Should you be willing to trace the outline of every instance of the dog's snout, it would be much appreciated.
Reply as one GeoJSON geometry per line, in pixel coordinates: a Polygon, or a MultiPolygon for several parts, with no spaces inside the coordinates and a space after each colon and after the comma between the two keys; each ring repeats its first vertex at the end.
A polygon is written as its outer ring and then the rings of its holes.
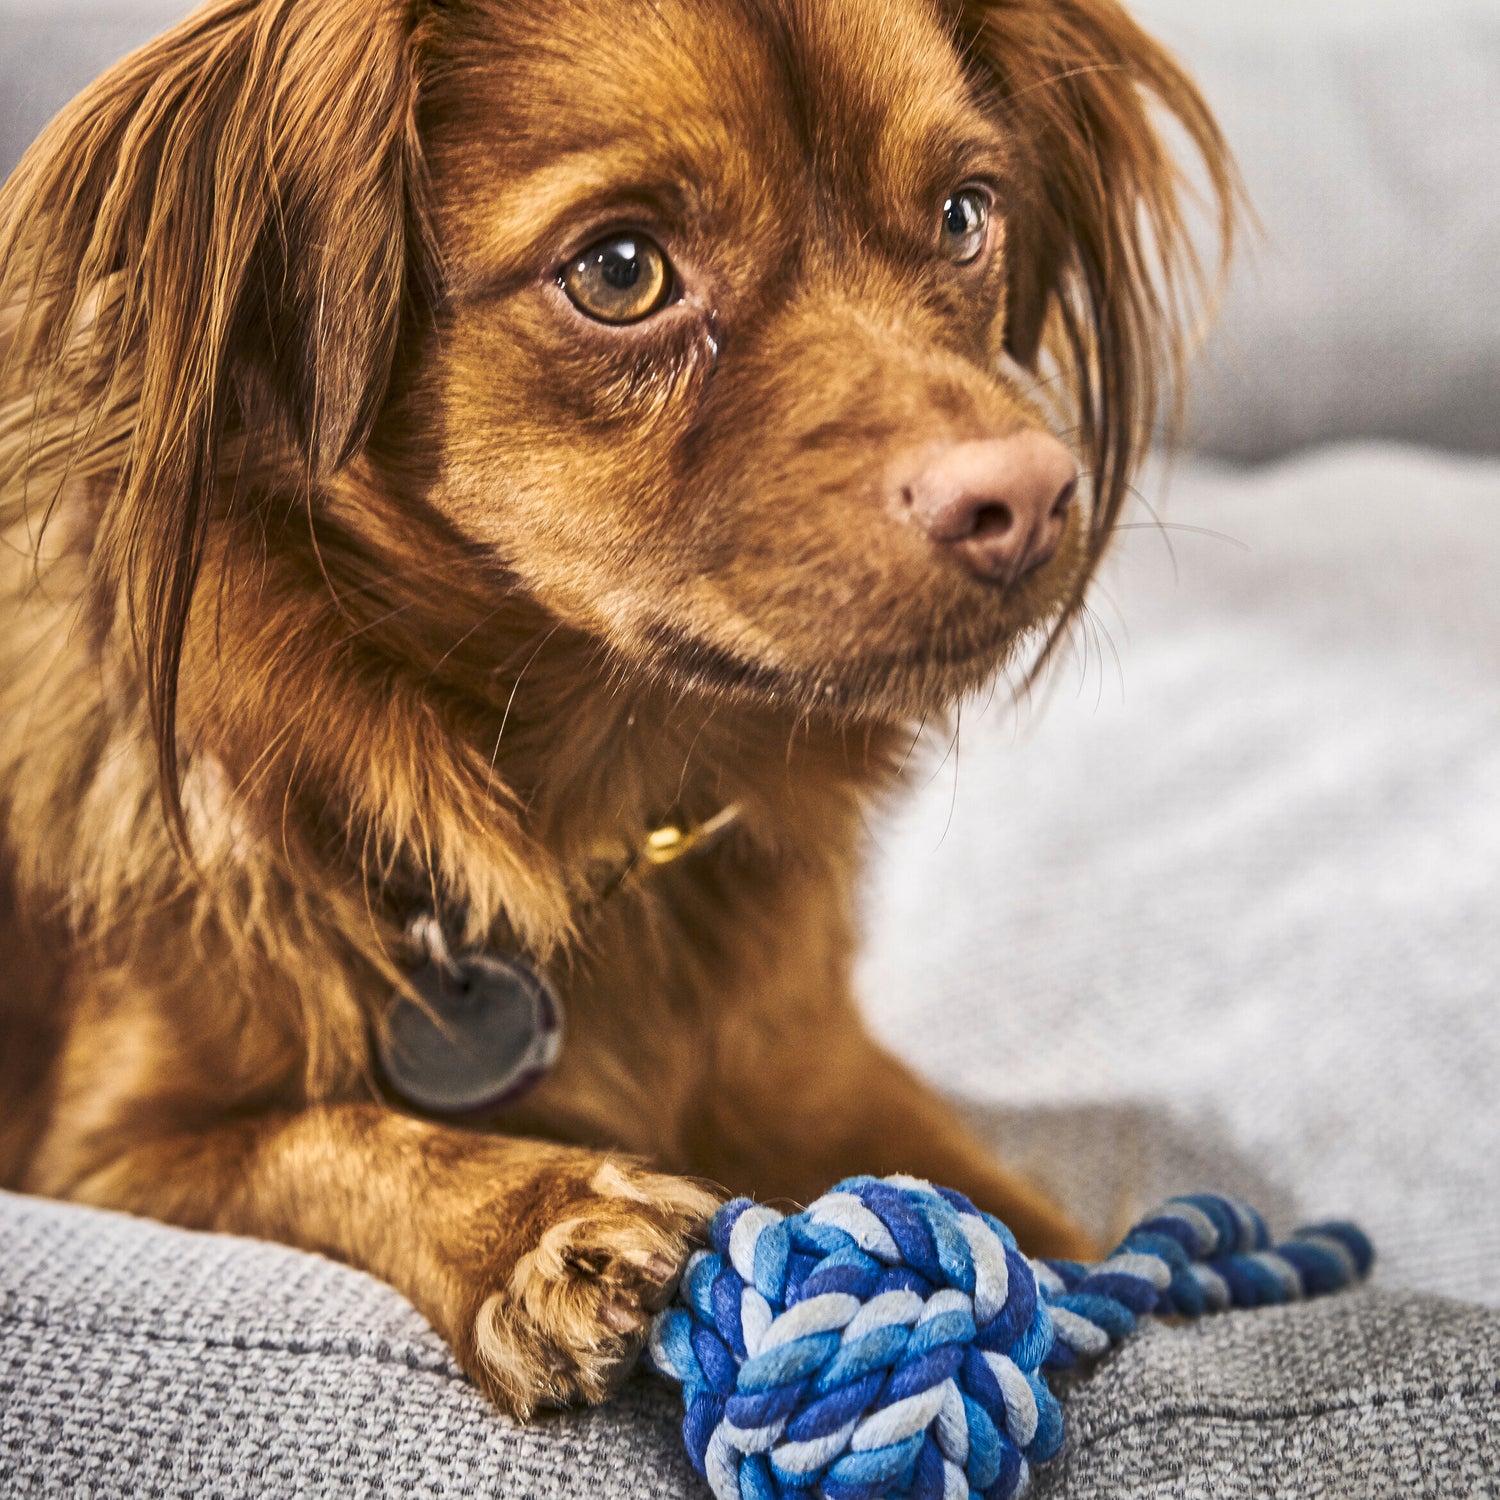
{"type": "Polygon", "coordinates": [[[983,579],[1012,582],[1044,565],[1056,552],[1066,529],[1068,509],[1077,490],[1078,472],[1073,457],[1058,439],[1042,431],[1027,431],[1003,438],[959,442],[911,455],[894,469],[889,495],[898,512],[922,530],[935,544],[954,553],[972,573],[983,579]]]}

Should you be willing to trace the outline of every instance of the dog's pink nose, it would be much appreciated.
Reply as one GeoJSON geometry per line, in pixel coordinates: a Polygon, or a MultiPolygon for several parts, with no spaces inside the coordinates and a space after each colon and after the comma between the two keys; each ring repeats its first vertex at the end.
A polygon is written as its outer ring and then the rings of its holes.
{"type": "Polygon", "coordinates": [[[895,467],[890,493],[893,505],[938,545],[951,550],[977,577],[1010,583],[1042,566],[1055,554],[1066,529],[1067,513],[1078,486],[1078,472],[1074,459],[1061,442],[1043,431],[1027,431],[1003,438],[959,442],[937,450],[925,449],[895,467]]]}

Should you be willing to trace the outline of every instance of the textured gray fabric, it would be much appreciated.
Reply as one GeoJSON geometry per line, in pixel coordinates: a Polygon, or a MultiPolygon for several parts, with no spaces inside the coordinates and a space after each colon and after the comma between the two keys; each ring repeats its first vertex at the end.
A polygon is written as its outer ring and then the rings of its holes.
{"type": "Polygon", "coordinates": [[[1239,1191],[1281,1220],[1346,1212],[1374,1234],[1385,1284],[1500,1302],[1500,767],[1500,464],[1372,446],[1324,454],[1249,475],[1184,463],[1162,514],[1185,531],[1127,530],[1093,600],[1098,628],[1078,632],[1082,658],[1060,669],[1044,704],[1014,710],[1003,696],[964,713],[958,749],[881,835],[862,990],[887,1041],[963,1100],[982,1129],[1060,1187],[1102,1233],[1186,1182],[1239,1191]]]}
{"type": "Polygon", "coordinates": [[[1325,1302],[1232,1315],[1184,1329],[1148,1328],[1066,1397],[1070,1440],[1064,1459],[1037,1484],[1033,1500],[1433,1500],[1495,1500],[1500,1485],[1500,1315],[1435,1299],[1363,1291],[1325,1302]]]}
{"type": "MultiPolygon", "coordinates": [[[[33,1496],[149,1496],[186,1500],[257,1496],[483,1496],[498,1500],[695,1500],[706,1495],[682,1457],[672,1396],[640,1376],[605,1410],[567,1414],[521,1431],[487,1408],[416,1313],[381,1283],[322,1259],[247,1240],[189,1234],[146,1222],[0,1194],[0,1494],[33,1496]]],[[[1038,1500],[1212,1497],[1474,1500],[1494,1494],[1500,1387],[1500,1315],[1431,1299],[1360,1292],[1330,1303],[1215,1319],[1195,1328],[1147,1330],[1068,1396],[1070,1453],[1037,1487],[1038,1500]]]]}
{"type": "Polygon", "coordinates": [[[254,1496],[485,1496],[517,1500],[586,1495],[634,1500],[699,1494],[676,1433],[677,1414],[667,1392],[641,1380],[607,1410],[570,1414],[520,1430],[496,1414],[459,1372],[441,1341],[403,1299],[380,1282],[322,1259],[247,1240],[184,1233],[144,1221],[0,1195],[0,1495],[180,1496],[184,1500],[254,1496]]]}

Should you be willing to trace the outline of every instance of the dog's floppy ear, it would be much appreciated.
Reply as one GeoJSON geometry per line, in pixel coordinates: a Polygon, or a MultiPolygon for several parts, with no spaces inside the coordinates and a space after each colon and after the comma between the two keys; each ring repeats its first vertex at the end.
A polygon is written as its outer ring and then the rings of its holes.
{"type": "Polygon", "coordinates": [[[1225,143],[1205,102],[1187,75],[1113,0],[961,0],[960,36],[982,89],[1017,143],[1017,176],[1007,218],[1008,296],[1006,350],[1022,365],[1034,369],[1045,352],[1057,358],[1077,404],[1080,444],[1095,479],[1095,546],[1101,546],[1124,498],[1131,471],[1150,437],[1166,389],[1178,390],[1200,270],[1186,231],[1180,199],[1185,180],[1160,129],[1162,113],[1171,117],[1203,162],[1226,254],[1240,193],[1225,143]]]}
{"type": "Polygon", "coordinates": [[[412,0],[217,0],[113,69],[70,105],[30,151],[0,199],[0,305],[30,307],[10,354],[39,376],[58,368],[72,330],[108,287],[111,389],[99,406],[133,406],[133,433],[94,545],[95,584],[130,613],[144,668],[168,808],[177,824],[176,685],[186,622],[210,516],[230,503],[220,482],[229,438],[271,445],[313,480],[343,464],[366,440],[390,379],[398,335],[426,254],[415,116],[412,0]]]}

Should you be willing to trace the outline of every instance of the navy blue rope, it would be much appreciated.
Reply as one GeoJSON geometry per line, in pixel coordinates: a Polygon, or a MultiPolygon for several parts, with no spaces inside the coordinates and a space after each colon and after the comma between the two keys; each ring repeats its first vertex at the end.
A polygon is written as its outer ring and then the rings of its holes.
{"type": "Polygon", "coordinates": [[[1026,1260],[1007,1228],[957,1193],[909,1178],[851,1178],[791,1218],[741,1198],[723,1206],[710,1227],[711,1247],[692,1257],[676,1300],[653,1324],[649,1357],[656,1370],[682,1385],[686,1448],[718,1500],[902,1500],[1008,1500],[1024,1487],[1030,1468],[1055,1456],[1063,1441],[1063,1416],[1046,1376],[1084,1365],[1130,1334],[1144,1315],[1192,1317],[1232,1307],[1258,1307],[1333,1292],[1364,1278],[1374,1258],[1368,1239],[1350,1223],[1313,1225],[1276,1247],[1255,1210],[1225,1197],[1196,1195],[1172,1199],[1139,1223],[1099,1265],[1026,1260]]]}

